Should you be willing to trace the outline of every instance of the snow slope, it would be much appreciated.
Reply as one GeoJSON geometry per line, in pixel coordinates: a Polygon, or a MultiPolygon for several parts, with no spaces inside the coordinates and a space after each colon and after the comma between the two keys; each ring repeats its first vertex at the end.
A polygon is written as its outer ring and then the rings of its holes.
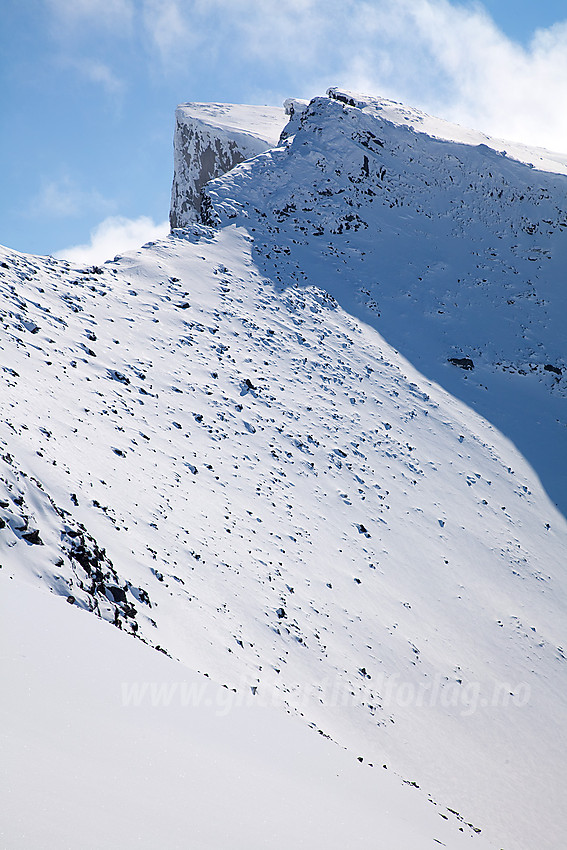
{"type": "MultiPolygon", "coordinates": [[[[486,173],[486,151],[431,139],[382,122],[361,108],[319,98],[288,128],[286,145],[242,164],[207,186],[209,225],[196,225],[99,268],[74,269],[67,263],[3,251],[0,261],[4,393],[0,421],[0,535],[2,572],[45,586],[139,637],[261,706],[284,706],[363,761],[381,765],[425,790],[474,846],[480,835],[495,847],[557,849],[564,833],[566,524],[525,458],[501,430],[439,385],[443,383],[474,401],[482,383],[493,402],[500,381],[503,416],[526,379],[546,421],[563,392],[563,375],[544,369],[562,362],[555,314],[543,321],[534,300],[520,301],[521,321],[540,332],[544,349],[528,353],[536,369],[523,376],[497,366],[503,350],[515,365],[526,341],[506,312],[494,275],[478,287],[467,280],[464,314],[444,292],[452,277],[437,265],[421,287],[426,268],[438,257],[472,275],[475,253],[488,235],[509,257],[511,221],[520,251],[534,248],[515,211],[529,211],[523,200],[504,223],[489,199],[495,177],[486,173]],[[443,297],[448,321],[425,312],[425,305],[443,297]],[[446,362],[452,356],[475,357],[472,372],[446,362]],[[466,203],[459,205],[449,186],[459,176],[466,203]],[[369,299],[377,280],[381,288],[380,317],[369,299]],[[473,334],[482,353],[453,341],[473,334]],[[398,332],[404,357],[385,337],[398,332]],[[486,320],[497,315],[498,339],[486,320]],[[422,374],[437,369],[438,384],[422,374]]],[[[500,157],[510,171],[503,192],[524,194],[524,167],[500,157]]],[[[558,217],[548,267],[556,268],[562,244],[558,217]]],[[[561,308],[558,270],[547,278],[556,312],[561,308]]],[[[557,194],[542,202],[532,186],[528,202],[554,209],[557,194]]],[[[522,276],[531,261],[519,251],[516,261],[522,276]]]]}
{"type": "Polygon", "coordinates": [[[11,850],[99,850],[103,848],[198,848],[216,850],[221,847],[261,850],[274,843],[301,848],[366,848],[371,835],[376,845],[395,850],[425,850],[436,847],[488,849],[492,846],[481,837],[459,832],[458,822],[439,817],[439,807],[389,771],[359,763],[354,756],[311,732],[298,720],[273,708],[256,705],[251,699],[240,703],[231,692],[59,601],[56,605],[41,592],[0,575],[0,654],[3,677],[11,683],[0,705],[2,748],[1,777],[3,818],[0,827],[0,845],[11,850]]]}

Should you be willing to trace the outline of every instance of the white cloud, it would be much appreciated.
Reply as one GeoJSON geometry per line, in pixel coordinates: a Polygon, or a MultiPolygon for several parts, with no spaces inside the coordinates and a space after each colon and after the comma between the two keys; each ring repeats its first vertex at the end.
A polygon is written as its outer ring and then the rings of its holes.
{"type": "Polygon", "coordinates": [[[112,71],[106,64],[98,62],[87,62],[83,64],[82,69],[86,76],[92,81],[101,84],[110,93],[117,93],[123,90],[124,85],[122,81],[118,79],[112,71]]]}
{"type": "Polygon", "coordinates": [[[123,93],[126,87],[124,82],[112,69],[108,61],[101,60],[100,56],[110,57],[111,64],[119,64],[122,54],[117,52],[115,42],[123,49],[124,41],[133,37],[136,6],[136,0],[43,0],[49,12],[48,23],[49,33],[57,47],[55,61],[66,73],[70,70],[100,86],[110,95],[115,96],[123,93]]]}
{"type": "Polygon", "coordinates": [[[567,112],[562,108],[567,82],[567,22],[536,32],[526,47],[506,37],[479,2],[462,5],[443,0],[265,0],[261,4],[254,0],[143,0],[145,28],[167,71],[177,70],[180,56],[188,67],[209,57],[237,71],[252,91],[261,92],[262,78],[271,73],[269,88],[274,89],[273,76],[277,71],[297,88],[285,94],[306,95],[324,91],[331,83],[389,96],[496,135],[561,149],[567,146],[567,112]],[[250,84],[256,66],[257,78],[250,84]]]}
{"type": "MultiPolygon", "coordinates": [[[[391,72],[383,77],[389,86],[397,86],[403,99],[418,98],[433,110],[492,134],[565,150],[567,137],[567,114],[560,108],[567,85],[567,24],[558,24],[546,30],[537,31],[527,48],[509,39],[499,30],[482,6],[456,6],[444,0],[390,0],[372,13],[375,24],[379,24],[390,56],[397,55],[391,72]]],[[[371,83],[379,83],[378,75],[369,74],[371,83]]]]}
{"type": "MultiPolygon", "coordinates": [[[[141,62],[156,61],[161,71],[178,83],[201,87],[206,76],[224,86],[233,77],[243,98],[281,90],[282,96],[312,96],[335,84],[397,99],[495,135],[562,149],[567,147],[567,112],[562,107],[567,86],[567,22],[534,32],[531,42],[524,45],[509,39],[496,25],[480,2],[462,0],[269,0],[55,0],[45,0],[57,20],[72,29],[70,38],[63,25],[61,39],[65,50],[101,26],[120,38],[127,38],[141,62]]],[[[122,85],[111,70],[112,60],[87,63],[82,71],[113,93],[122,85]]]]}
{"type": "Polygon", "coordinates": [[[97,190],[84,190],[70,177],[66,175],[60,178],[43,180],[40,191],[32,200],[29,207],[29,215],[35,217],[48,216],[52,218],[63,218],[80,215],[88,211],[110,212],[114,202],[107,201],[97,190]]]}
{"type": "Polygon", "coordinates": [[[136,219],[130,219],[119,216],[113,216],[105,219],[91,231],[90,243],[70,247],[57,252],[55,256],[75,263],[88,265],[102,263],[125,251],[137,249],[147,242],[165,238],[169,232],[169,222],[155,224],[150,217],[142,216],[136,219]]]}
{"type": "Polygon", "coordinates": [[[187,61],[189,51],[195,47],[196,43],[204,38],[205,34],[202,28],[193,26],[194,22],[187,13],[189,4],[183,4],[175,0],[143,0],[142,9],[142,17],[144,26],[151,42],[157,50],[162,64],[166,69],[174,69],[180,62],[187,61]]]}
{"type": "Polygon", "coordinates": [[[57,20],[58,24],[68,28],[87,25],[91,27],[102,28],[129,28],[133,20],[135,9],[135,0],[45,0],[46,4],[57,20]]]}
{"type": "Polygon", "coordinates": [[[125,85],[124,81],[117,77],[109,66],[105,63],[88,59],[77,59],[75,60],[70,60],[66,63],[78,71],[85,77],[92,82],[101,85],[109,95],[118,95],[123,93],[125,89],[125,85]]]}

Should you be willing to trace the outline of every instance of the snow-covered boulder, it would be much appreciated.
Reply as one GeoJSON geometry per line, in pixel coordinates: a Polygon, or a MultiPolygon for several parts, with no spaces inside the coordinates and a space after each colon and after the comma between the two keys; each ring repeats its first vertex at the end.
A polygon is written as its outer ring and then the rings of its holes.
{"type": "Polygon", "coordinates": [[[174,138],[174,174],[171,199],[170,222],[172,229],[187,226],[196,220],[200,211],[200,194],[202,186],[212,178],[222,175],[239,163],[277,145],[281,132],[289,119],[284,108],[247,105],[186,103],[179,106],[176,111],[176,124],[174,138]]]}

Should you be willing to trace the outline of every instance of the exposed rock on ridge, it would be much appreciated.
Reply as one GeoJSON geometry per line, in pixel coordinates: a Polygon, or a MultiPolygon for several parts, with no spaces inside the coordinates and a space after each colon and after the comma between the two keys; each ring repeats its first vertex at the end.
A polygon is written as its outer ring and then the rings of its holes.
{"type": "Polygon", "coordinates": [[[176,111],[176,125],[174,137],[174,171],[170,215],[170,228],[186,227],[197,219],[201,210],[200,193],[202,188],[208,181],[225,173],[241,162],[257,155],[276,145],[287,120],[284,108],[225,104],[206,104],[188,103],[179,106],[176,111]]]}

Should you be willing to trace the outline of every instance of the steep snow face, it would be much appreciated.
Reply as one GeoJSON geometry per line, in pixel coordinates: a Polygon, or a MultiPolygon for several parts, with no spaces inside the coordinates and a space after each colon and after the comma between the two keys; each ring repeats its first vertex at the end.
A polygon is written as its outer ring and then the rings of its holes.
{"type": "MultiPolygon", "coordinates": [[[[285,285],[309,283],[328,290],[347,311],[372,326],[428,376],[478,410],[514,442],[534,468],[554,501],[567,514],[566,394],[565,321],[567,314],[567,178],[564,173],[549,173],[519,162],[499,149],[501,144],[473,134],[387,101],[356,98],[349,93],[333,91],[333,98],[317,98],[286,127],[287,145],[240,166],[206,187],[205,219],[209,224],[244,223],[255,237],[255,258],[267,276],[285,285]]],[[[515,147],[514,155],[551,167],[553,156],[515,147]]],[[[566,171],[560,156],[553,160],[556,171],[566,171]]]]}
{"type": "MultiPolygon", "coordinates": [[[[0,262],[2,376],[5,382],[0,419],[0,562],[6,572],[40,583],[233,689],[264,704],[283,704],[368,763],[384,765],[434,795],[443,818],[459,814],[473,847],[472,824],[495,845],[555,850],[564,836],[564,730],[566,679],[564,626],[566,526],[521,455],[496,429],[419,373],[372,328],[347,313],[327,291],[312,284],[303,265],[309,240],[303,231],[266,247],[254,218],[250,225],[177,231],[167,240],[99,268],[74,269],[67,263],[4,252],[0,262]],[[294,276],[283,279],[280,257],[297,250],[294,276]]],[[[246,172],[288,155],[281,151],[240,166],[246,172]]],[[[347,277],[346,264],[334,273],[347,277]]]]}
{"type": "Polygon", "coordinates": [[[172,228],[184,227],[196,220],[200,211],[200,193],[204,184],[214,177],[221,175],[243,161],[275,146],[288,119],[283,108],[221,104],[186,103],[179,106],[176,111],[176,123],[174,137],[174,174],[171,199],[170,222],[172,228]]]}

